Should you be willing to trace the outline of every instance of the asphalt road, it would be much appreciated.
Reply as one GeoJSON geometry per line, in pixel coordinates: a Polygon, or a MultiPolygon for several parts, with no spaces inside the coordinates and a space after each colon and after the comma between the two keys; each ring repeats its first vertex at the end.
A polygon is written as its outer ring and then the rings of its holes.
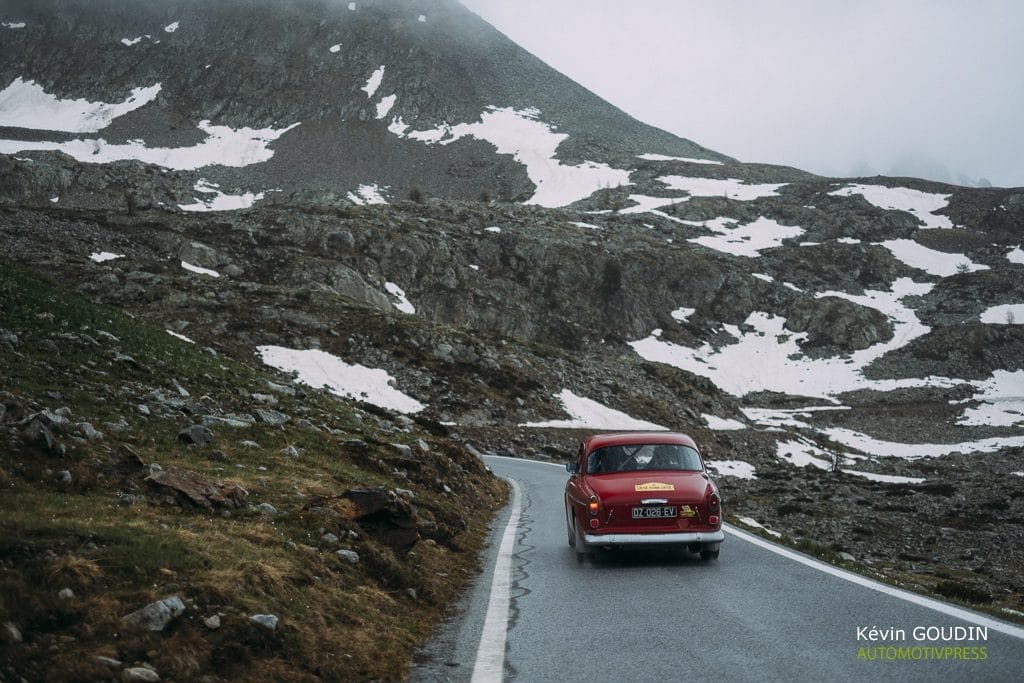
{"type": "Polygon", "coordinates": [[[511,504],[495,522],[484,573],[458,609],[419,656],[410,680],[414,682],[489,680],[524,681],[676,681],[706,677],[726,681],[1024,681],[1024,629],[977,614],[965,620],[962,610],[940,611],[823,572],[811,558],[790,552],[788,557],[745,540],[740,531],[727,533],[720,559],[706,563],[686,552],[608,553],[580,564],[566,542],[562,495],[566,472],[549,464],[487,456],[486,463],[495,473],[515,481],[521,493],[518,525],[503,564],[501,550],[506,524],[515,511],[511,504]],[[506,622],[499,592],[491,589],[510,573],[506,622]],[[502,639],[495,641],[492,627],[486,627],[488,608],[500,617],[502,639]],[[960,648],[962,658],[952,659],[948,648],[960,648]],[[934,629],[918,641],[915,629],[934,629]]]}

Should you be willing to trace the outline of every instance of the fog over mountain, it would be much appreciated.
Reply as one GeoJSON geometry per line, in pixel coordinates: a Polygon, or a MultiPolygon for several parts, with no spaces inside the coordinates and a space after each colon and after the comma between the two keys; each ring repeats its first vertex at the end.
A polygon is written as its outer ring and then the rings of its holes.
{"type": "Polygon", "coordinates": [[[804,0],[768,4],[729,0],[712,3],[675,3],[647,0],[625,3],[608,0],[526,0],[512,4],[501,0],[466,0],[465,4],[536,55],[641,120],[691,138],[744,161],[782,163],[833,176],[890,175],[920,177],[965,185],[992,184],[1007,187],[1024,185],[1024,141],[1017,114],[1024,109],[1024,83],[1014,75],[1024,60],[1024,6],[1012,0],[957,2],[916,0],[847,2],[804,0]]]}

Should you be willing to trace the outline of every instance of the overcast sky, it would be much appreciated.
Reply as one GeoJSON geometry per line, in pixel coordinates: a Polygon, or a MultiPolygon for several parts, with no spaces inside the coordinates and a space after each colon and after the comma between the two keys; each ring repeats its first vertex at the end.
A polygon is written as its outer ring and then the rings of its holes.
{"type": "Polygon", "coordinates": [[[744,161],[785,164],[828,175],[908,175],[969,184],[984,178],[999,186],[1024,186],[1024,0],[462,0],[463,4],[538,57],[638,119],[744,161]]]}

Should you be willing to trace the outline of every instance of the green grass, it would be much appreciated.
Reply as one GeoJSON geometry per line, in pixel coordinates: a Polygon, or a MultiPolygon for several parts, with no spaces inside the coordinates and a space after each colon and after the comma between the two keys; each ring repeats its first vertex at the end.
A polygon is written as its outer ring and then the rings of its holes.
{"type": "Polygon", "coordinates": [[[177,433],[197,418],[178,411],[144,418],[135,408],[157,390],[174,397],[173,379],[187,388],[192,402],[228,413],[248,413],[260,407],[248,394],[267,391],[266,380],[288,381],[222,355],[216,356],[111,307],[99,305],[22,267],[0,261],[0,327],[18,334],[16,353],[0,353],[0,398],[9,408],[0,430],[0,622],[13,622],[25,633],[24,643],[5,648],[4,661],[26,679],[94,680],[107,674],[95,667],[94,654],[152,663],[166,679],[191,680],[212,672],[226,680],[400,679],[414,651],[474,572],[489,516],[504,500],[505,488],[462,448],[428,432],[382,432],[377,420],[389,417],[310,389],[303,398],[282,396],[276,410],[329,428],[315,432],[291,422],[280,427],[215,428],[216,441],[210,446],[186,446],[177,433]],[[313,512],[306,507],[311,500],[335,501],[348,488],[367,486],[411,489],[424,518],[439,522],[407,555],[401,557],[348,517],[344,505],[313,512]],[[209,510],[171,503],[144,481],[149,469],[125,471],[118,467],[127,446],[147,464],[183,468],[248,489],[250,503],[270,502],[280,513],[270,517],[252,508],[209,510]],[[22,439],[20,421],[38,410],[68,408],[73,422],[88,421],[105,435],[95,442],[76,438],[73,432],[57,432],[65,454],[47,453],[22,439]],[[135,632],[122,624],[121,616],[168,595],[180,595],[190,607],[165,633],[135,632]],[[419,453],[407,479],[392,476],[402,457],[388,443],[419,438],[430,444],[430,453],[419,453]],[[257,611],[277,614],[282,622],[273,635],[256,630],[246,618],[257,611]],[[333,553],[339,547],[355,549],[363,559],[356,565],[345,563],[333,553]],[[322,528],[338,535],[342,545],[329,546],[320,539],[322,528]],[[203,618],[223,614],[221,630],[206,629],[203,618]],[[368,444],[358,452],[343,445],[348,438],[368,444]],[[450,483],[455,494],[439,493],[437,479],[450,483]],[[77,596],[68,602],[56,596],[66,586],[77,596]],[[55,481],[59,470],[71,472],[71,484],[55,481]],[[296,459],[281,452],[287,445],[302,450],[296,459]],[[128,425],[118,432],[105,424],[120,420],[128,425]],[[210,457],[215,450],[227,455],[228,463],[210,457]],[[257,442],[256,449],[240,446],[243,438],[257,442]]]}

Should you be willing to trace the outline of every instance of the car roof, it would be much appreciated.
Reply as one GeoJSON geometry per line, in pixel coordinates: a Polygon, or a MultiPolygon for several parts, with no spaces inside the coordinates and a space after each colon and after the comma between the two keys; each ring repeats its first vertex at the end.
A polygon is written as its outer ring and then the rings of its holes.
{"type": "Polygon", "coordinates": [[[696,444],[692,438],[686,434],[675,432],[631,432],[627,433],[615,433],[591,435],[583,440],[584,450],[589,453],[590,451],[609,446],[647,444],[670,444],[685,445],[698,450],[696,444]]]}

